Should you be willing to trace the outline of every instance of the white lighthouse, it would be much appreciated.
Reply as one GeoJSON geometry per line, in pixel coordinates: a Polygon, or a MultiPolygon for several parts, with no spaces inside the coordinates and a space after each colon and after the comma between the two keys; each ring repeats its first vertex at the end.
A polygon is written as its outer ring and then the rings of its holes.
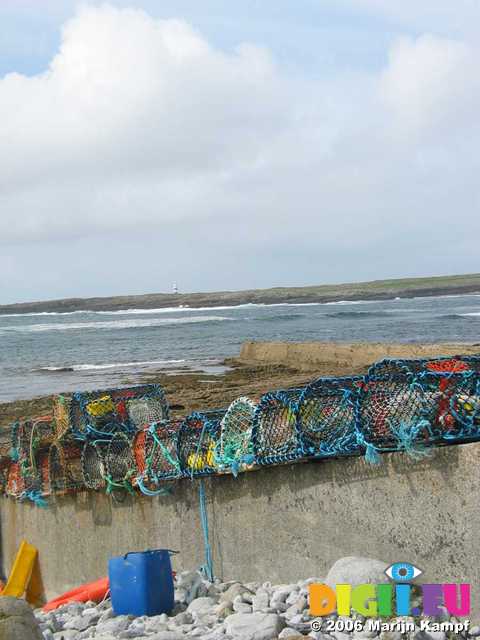
{"type": "Polygon", "coordinates": [[[177,284],[175,281],[173,284],[173,294],[178,294],[178,289],[177,284]]]}

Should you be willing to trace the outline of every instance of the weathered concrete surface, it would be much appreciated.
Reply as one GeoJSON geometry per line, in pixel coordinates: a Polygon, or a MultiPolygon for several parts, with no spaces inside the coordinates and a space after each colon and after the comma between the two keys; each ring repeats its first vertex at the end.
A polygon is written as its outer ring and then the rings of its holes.
{"type": "MultiPolygon", "coordinates": [[[[378,558],[389,563],[402,560],[412,562],[425,572],[423,580],[437,582],[471,582],[476,619],[480,619],[480,538],[479,534],[480,443],[436,449],[432,458],[415,463],[400,453],[385,455],[380,467],[367,466],[360,457],[267,468],[241,475],[238,479],[228,476],[209,478],[206,482],[210,531],[216,574],[226,579],[289,581],[314,575],[323,578],[335,559],[352,555],[378,558]]],[[[164,547],[181,551],[173,560],[177,567],[194,568],[204,563],[204,551],[198,504],[198,481],[184,480],[175,485],[172,496],[153,499],[138,497],[117,505],[103,494],[89,493],[60,499],[47,510],[3,498],[0,502],[0,515],[5,570],[9,570],[18,544],[24,536],[39,549],[40,566],[47,596],[53,596],[80,583],[106,575],[108,557],[128,551],[164,547]]]]}
{"type": "Polygon", "coordinates": [[[241,346],[240,361],[248,363],[256,362],[289,365],[302,370],[315,370],[320,365],[324,366],[330,364],[336,367],[344,367],[352,372],[356,372],[366,368],[376,361],[385,358],[418,358],[439,356],[443,355],[448,356],[460,354],[475,354],[480,353],[480,346],[461,344],[411,344],[310,342],[297,343],[293,342],[246,342],[241,346]]]}

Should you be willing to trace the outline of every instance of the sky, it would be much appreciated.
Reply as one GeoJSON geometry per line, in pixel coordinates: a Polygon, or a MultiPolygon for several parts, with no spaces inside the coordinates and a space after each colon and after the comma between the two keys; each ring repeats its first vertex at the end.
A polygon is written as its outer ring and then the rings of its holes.
{"type": "Polygon", "coordinates": [[[0,0],[0,304],[42,299],[171,291],[174,281],[183,292],[306,285],[400,277],[479,272],[480,78],[480,1],[474,0],[249,0],[230,4],[220,0],[125,0],[79,3],[68,0],[0,0]]]}

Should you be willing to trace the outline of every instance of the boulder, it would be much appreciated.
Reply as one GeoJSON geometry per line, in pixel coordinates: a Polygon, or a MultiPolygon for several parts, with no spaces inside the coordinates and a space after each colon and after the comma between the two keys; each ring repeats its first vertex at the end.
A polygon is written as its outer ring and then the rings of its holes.
{"type": "Polygon", "coordinates": [[[263,588],[259,588],[256,594],[252,600],[253,610],[254,612],[263,610],[269,607],[269,594],[267,590],[263,588]]]}
{"type": "Polygon", "coordinates": [[[356,557],[351,557],[345,557],[337,560],[328,572],[325,582],[330,587],[334,588],[336,584],[350,584],[354,586],[361,584],[378,583],[386,583],[390,581],[384,572],[388,568],[388,564],[382,561],[370,558],[356,557]]]}
{"type": "Polygon", "coordinates": [[[43,635],[37,621],[31,608],[25,601],[11,597],[5,596],[0,598],[0,640],[43,640],[43,635]]]}
{"type": "Polygon", "coordinates": [[[201,617],[206,614],[211,612],[212,608],[216,605],[216,599],[209,597],[201,597],[197,598],[190,603],[187,609],[188,613],[195,618],[201,617]]]}
{"type": "Polygon", "coordinates": [[[241,638],[241,640],[271,640],[278,637],[279,634],[285,626],[285,622],[277,614],[256,612],[258,613],[237,613],[230,616],[225,620],[226,634],[235,638],[241,638]]]}
{"type": "Polygon", "coordinates": [[[242,584],[237,582],[231,585],[221,594],[220,599],[224,601],[229,601],[233,603],[234,599],[238,596],[244,594],[242,593],[247,592],[250,590],[242,584]]]}

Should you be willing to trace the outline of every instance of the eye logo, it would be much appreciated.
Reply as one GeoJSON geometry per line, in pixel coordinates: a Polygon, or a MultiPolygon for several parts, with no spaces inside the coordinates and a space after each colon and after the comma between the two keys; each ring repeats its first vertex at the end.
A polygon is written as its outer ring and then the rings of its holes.
{"type": "Polygon", "coordinates": [[[422,570],[408,562],[395,562],[384,570],[389,579],[390,583],[374,584],[369,583],[354,585],[346,583],[337,584],[333,587],[325,584],[313,583],[309,585],[309,593],[310,615],[317,617],[328,616],[336,610],[338,616],[350,616],[352,610],[366,617],[390,617],[394,612],[396,616],[416,616],[422,614],[428,617],[442,616],[445,608],[454,617],[469,615],[471,585],[467,583],[428,584],[414,585],[414,579],[423,574],[422,570]],[[415,595],[415,607],[411,600],[415,595]],[[421,590],[421,601],[417,600],[421,590]]]}
{"type": "Polygon", "coordinates": [[[424,572],[410,563],[398,562],[391,565],[385,570],[385,574],[391,579],[396,582],[405,583],[412,581],[424,572]]]}

